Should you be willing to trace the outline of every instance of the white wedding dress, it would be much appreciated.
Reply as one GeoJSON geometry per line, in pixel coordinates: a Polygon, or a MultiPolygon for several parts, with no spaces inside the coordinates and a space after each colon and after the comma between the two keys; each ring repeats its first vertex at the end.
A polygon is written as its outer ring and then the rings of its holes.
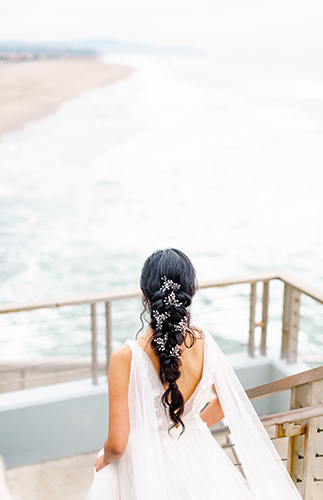
{"type": "Polygon", "coordinates": [[[211,335],[203,327],[204,339],[204,364],[202,377],[196,389],[186,404],[182,418],[185,424],[185,432],[180,437],[181,427],[174,428],[168,433],[171,422],[161,401],[164,389],[157,372],[150,358],[137,342],[130,340],[126,341],[132,353],[129,393],[130,431],[128,444],[124,456],[117,462],[112,463],[94,474],[94,479],[86,500],[302,500],[290,477],[231,366],[211,335]],[[235,450],[242,465],[245,477],[235,467],[198,414],[206,403],[213,384],[214,384],[235,444],[235,450]]]}

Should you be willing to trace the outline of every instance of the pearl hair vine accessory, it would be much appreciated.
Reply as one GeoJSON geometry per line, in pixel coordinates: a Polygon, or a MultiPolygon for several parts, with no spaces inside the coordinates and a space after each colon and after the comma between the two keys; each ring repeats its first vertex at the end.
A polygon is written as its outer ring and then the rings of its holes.
{"type": "Polygon", "coordinates": [[[164,303],[167,305],[174,305],[175,307],[179,307],[184,304],[178,300],[175,295],[174,291],[171,291],[169,295],[164,298],[164,303]]]}
{"type": "Polygon", "coordinates": [[[180,289],[181,285],[172,281],[173,280],[169,279],[165,276],[161,277],[161,282],[162,280],[163,284],[160,288],[160,289],[162,292],[171,291],[176,291],[180,289]]]}
{"type": "Polygon", "coordinates": [[[158,347],[158,351],[165,351],[166,345],[168,339],[168,335],[166,333],[162,338],[160,337],[156,339],[155,338],[155,343],[156,343],[158,347]]]}
{"type": "Polygon", "coordinates": [[[159,313],[159,311],[155,310],[153,312],[153,316],[157,324],[157,326],[160,330],[161,329],[163,324],[166,319],[170,317],[170,313],[168,312],[163,313],[159,313]]]}
{"type": "Polygon", "coordinates": [[[163,293],[169,292],[164,298],[164,303],[169,306],[181,307],[180,306],[184,304],[176,298],[175,292],[181,288],[180,284],[174,282],[173,280],[169,279],[165,276],[161,277],[161,279],[163,283],[161,287],[160,286],[160,291],[165,292],[163,293]]]}
{"type": "Polygon", "coordinates": [[[180,357],[180,353],[179,346],[177,345],[171,349],[169,355],[178,358],[180,357]]]}
{"type": "MultiPolygon", "coordinates": [[[[181,285],[168,278],[165,276],[161,277],[162,285],[159,290],[166,294],[163,300],[166,305],[171,306],[179,307],[184,304],[176,298],[175,292],[181,288],[181,285]]],[[[167,311],[161,314],[158,310],[153,310],[152,315],[156,323],[157,328],[161,331],[164,321],[171,316],[171,313],[167,311]]],[[[167,333],[162,337],[154,338],[154,342],[159,352],[165,352],[168,339],[168,335],[167,333]]],[[[174,324],[174,328],[175,332],[184,333],[186,326],[187,316],[184,317],[178,324],[174,324]]],[[[180,356],[180,349],[178,344],[177,344],[169,350],[169,355],[179,359],[180,356]]]]}
{"type": "Polygon", "coordinates": [[[176,332],[184,333],[183,332],[185,331],[186,325],[185,319],[181,319],[181,321],[179,323],[174,325],[174,328],[176,332]]]}

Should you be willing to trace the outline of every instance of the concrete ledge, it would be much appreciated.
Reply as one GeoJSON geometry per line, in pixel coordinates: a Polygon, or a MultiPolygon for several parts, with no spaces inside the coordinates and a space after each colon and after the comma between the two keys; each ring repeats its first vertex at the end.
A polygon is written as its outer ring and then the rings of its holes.
{"type": "Polygon", "coordinates": [[[102,447],[107,434],[107,410],[108,406],[106,376],[99,379],[99,385],[94,386],[90,380],[85,380],[8,393],[0,395],[0,452],[3,456],[8,467],[12,467],[30,463],[40,462],[92,451],[98,450],[102,447]]]}

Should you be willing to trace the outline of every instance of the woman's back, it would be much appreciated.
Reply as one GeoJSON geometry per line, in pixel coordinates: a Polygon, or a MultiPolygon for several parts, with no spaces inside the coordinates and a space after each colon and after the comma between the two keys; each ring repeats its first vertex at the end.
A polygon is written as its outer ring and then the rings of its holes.
{"type": "Polygon", "coordinates": [[[199,413],[205,404],[214,380],[212,374],[212,364],[209,355],[209,348],[203,331],[193,347],[183,349],[183,373],[179,380],[187,380],[180,386],[186,401],[182,419],[185,429],[183,433],[180,425],[171,428],[172,422],[162,403],[161,398],[165,388],[161,383],[158,373],[158,364],[149,348],[148,337],[144,336],[136,341],[130,340],[126,342],[131,352],[131,367],[129,383],[129,399],[130,433],[126,454],[115,464],[110,464],[97,474],[87,500],[101,500],[106,492],[115,492],[106,498],[113,500],[213,500],[254,500],[245,480],[229,459],[212,435],[199,413]]]}
{"type": "MultiPolygon", "coordinates": [[[[201,380],[203,374],[204,358],[204,340],[203,333],[199,330],[195,328],[195,338],[196,340],[192,346],[191,341],[188,337],[181,347],[181,367],[180,369],[181,375],[177,382],[178,387],[184,398],[184,403],[186,403],[193,394],[201,380]]],[[[159,358],[155,353],[150,341],[151,333],[149,329],[144,335],[140,337],[137,341],[141,348],[144,350],[154,366],[157,373],[159,375],[160,365],[159,358]]],[[[169,385],[164,384],[165,391],[169,385]]]]}

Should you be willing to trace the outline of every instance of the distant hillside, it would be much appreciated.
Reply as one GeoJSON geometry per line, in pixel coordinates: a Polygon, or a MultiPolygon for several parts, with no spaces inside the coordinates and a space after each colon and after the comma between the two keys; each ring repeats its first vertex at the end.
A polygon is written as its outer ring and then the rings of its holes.
{"type": "Polygon", "coordinates": [[[98,52],[94,50],[85,46],[83,47],[74,47],[73,44],[63,42],[33,43],[21,41],[0,41],[0,52],[4,53],[13,54],[53,55],[57,56],[65,54],[95,55],[98,52]]]}
{"type": "Polygon", "coordinates": [[[173,53],[188,54],[197,53],[195,49],[176,47],[171,47],[165,48],[151,45],[135,43],[110,39],[91,39],[89,40],[84,40],[52,42],[34,43],[22,41],[0,41],[0,52],[7,53],[13,53],[17,54],[26,53],[37,55],[38,54],[57,56],[65,54],[88,55],[115,53],[157,53],[162,54],[173,53]]]}

